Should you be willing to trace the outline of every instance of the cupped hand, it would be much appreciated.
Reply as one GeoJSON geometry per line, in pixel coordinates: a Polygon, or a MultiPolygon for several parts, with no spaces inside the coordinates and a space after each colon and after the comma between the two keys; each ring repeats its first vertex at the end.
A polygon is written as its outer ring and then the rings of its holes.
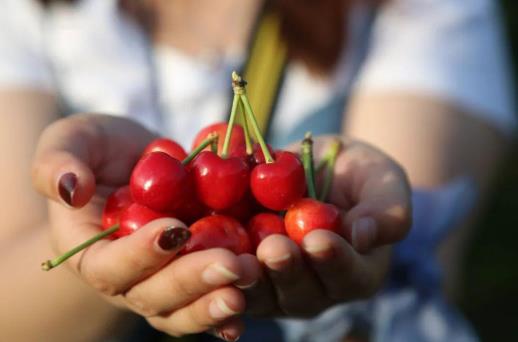
{"type": "MultiPolygon", "coordinates": [[[[343,147],[336,161],[333,183],[328,201],[339,207],[343,213],[342,236],[326,230],[315,230],[305,236],[300,247],[284,235],[271,235],[262,242],[257,249],[257,259],[247,257],[245,271],[248,277],[260,280],[244,290],[247,301],[247,312],[261,316],[311,317],[336,304],[371,297],[381,288],[390,265],[391,245],[405,237],[411,224],[410,186],[402,168],[378,149],[360,142],[343,140],[343,147]]],[[[314,154],[317,164],[335,137],[315,137],[314,154]]],[[[291,150],[297,151],[300,146],[294,145],[291,150]]]]}
{"type": "MultiPolygon", "coordinates": [[[[118,306],[129,309],[147,318],[150,324],[158,329],[175,336],[205,331],[215,327],[222,331],[239,336],[244,326],[235,316],[244,310],[245,302],[242,292],[232,285],[248,282],[239,258],[227,250],[215,249],[189,254],[172,261],[191,235],[183,223],[173,218],[164,218],[149,223],[131,235],[114,240],[101,240],[70,259],[68,264],[72,270],[107,299],[118,306]]],[[[146,146],[156,136],[130,120],[108,116],[84,114],[72,116],[54,123],[45,130],[39,142],[33,168],[33,183],[38,190],[49,199],[49,213],[52,241],[56,253],[60,254],[100,232],[102,209],[107,195],[120,186],[128,183],[131,171],[146,146]]]]}

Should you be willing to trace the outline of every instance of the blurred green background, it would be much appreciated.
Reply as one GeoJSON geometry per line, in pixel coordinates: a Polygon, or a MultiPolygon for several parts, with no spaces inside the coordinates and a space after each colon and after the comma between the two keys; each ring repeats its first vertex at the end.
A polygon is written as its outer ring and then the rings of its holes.
{"type": "MultiPolygon", "coordinates": [[[[510,159],[505,166],[498,180],[492,196],[491,202],[483,218],[478,225],[465,262],[465,275],[463,283],[463,295],[461,308],[473,324],[483,341],[518,341],[518,163],[518,144],[514,145],[510,159]]],[[[503,13],[514,59],[515,82],[518,86],[518,0],[502,0],[503,13]]]]}

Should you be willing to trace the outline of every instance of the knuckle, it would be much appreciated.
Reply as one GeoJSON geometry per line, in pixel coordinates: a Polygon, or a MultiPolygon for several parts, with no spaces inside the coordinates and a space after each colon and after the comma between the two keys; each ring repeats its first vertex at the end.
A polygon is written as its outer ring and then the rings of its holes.
{"type": "Polygon", "coordinates": [[[120,294],[120,291],[116,285],[109,281],[99,273],[91,270],[87,267],[83,267],[82,274],[83,278],[96,290],[105,295],[111,297],[120,294]]]}
{"type": "Polygon", "coordinates": [[[126,300],[130,307],[140,314],[147,318],[159,315],[160,311],[147,303],[137,291],[130,291],[124,296],[126,300]]]}

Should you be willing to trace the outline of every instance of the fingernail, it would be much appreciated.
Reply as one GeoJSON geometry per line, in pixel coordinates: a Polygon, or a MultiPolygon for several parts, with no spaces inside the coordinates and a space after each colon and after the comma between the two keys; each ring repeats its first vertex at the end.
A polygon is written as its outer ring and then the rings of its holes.
{"type": "Polygon", "coordinates": [[[77,177],[74,173],[68,172],[70,173],[63,174],[60,178],[58,184],[58,188],[59,194],[63,201],[69,205],[69,206],[73,206],[73,201],[75,192],[77,185],[77,177]]]}
{"type": "Polygon", "coordinates": [[[290,264],[291,262],[291,254],[285,254],[283,255],[278,257],[270,258],[266,259],[265,261],[269,268],[276,269],[284,268],[290,264]]]}
{"type": "Polygon", "coordinates": [[[376,237],[377,231],[376,223],[374,219],[369,217],[358,218],[353,224],[352,227],[352,232],[351,236],[352,240],[352,244],[355,249],[359,251],[365,251],[369,249],[372,245],[376,237]]]}
{"type": "Polygon", "coordinates": [[[209,313],[212,318],[217,319],[224,319],[235,315],[238,313],[229,308],[229,307],[225,301],[221,298],[217,297],[219,298],[214,299],[209,305],[209,313]]]}
{"type": "Polygon", "coordinates": [[[312,256],[314,256],[320,258],[328,258],[332,256],[333,254],[333,250],[329,244],[308,244],[306,243],[303,247],[306,252],[312,256]]]}
{"type": "Polygon", "coordinates": [[[231,283],[239,279],[239,276],[232,272],[222,265],[217,263],[215,263],[210,265],[204,270],[202,274],[202,278],[207,284],[214,285],[223,285],[231,283]]]}
{"type": "Polygon", "coordinates": [[[254,287],[258,282],[258,280],[256,280],[248,284],[239,285],[241,284],[235,284],[236,287],[242,290],[244,290],[254,287]]]}
{"type": "Polygon", "coordinates": [[[221,339],[228,342],[237,342],[240,338],[240,336],[232,336],[226,332],[216,332],[216,336],[221,339]]]}
{"type": "Polygon", "coordinates": [[[177,227],[171,226],[164,229],[160,235],[157,242],[160,248],[165,251],[169,252],[169,251],[177,249],[183,246],[189,239],[191,235],[190,231],[183,227],[177,227]]]}

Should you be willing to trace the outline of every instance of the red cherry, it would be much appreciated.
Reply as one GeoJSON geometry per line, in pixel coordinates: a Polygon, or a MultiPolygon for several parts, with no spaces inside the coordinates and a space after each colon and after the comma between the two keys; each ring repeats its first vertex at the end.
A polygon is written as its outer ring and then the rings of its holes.
{"type": "Polygon", "coordinates": [[[251,253],[251,245],[246,231],[238,221],[230,217],[221,215],[214,215],[205,217],[199,220],[190,226],[191,237],[183,249],[182,254],[213,248],[225,248],[237,254],[251,253]]]}
{"type": "Polygon", "coordinates": [[[155,219],[166,217],[172,217],[171,215],[154,211],[144,206],[137,203],[133,203],[128,207],[121,212],[120,219],[120,227],[112,236],[116,238],[122,237],[130,234],[144,225],[155,219]]]}
{"type": "Polygon", "coordinates": [[[322,202],[309,198],[303,198],[295,203],[287,212],[284,220],[288,236],[299,245],[302,243],[304,236],[313,230],[320,229],[330,230],[338,234],[341,234],[341,225],[342,223],[340,213],[336,206],[322,202]]]}
{"type": "MultiPolygon", "coordinates": [[[[251,157],[251,161],[250,165],[252,165],[252,167],[256,165],[262,164],[266,163],[264,154],[259,143],[255,143],[253,147],[253,153],[251,157]]],[[[273,149],[270,145],[266,145],[268,149],[272,155],[274,154],[273,149]]]]}
{"type": "Polygon", "coordinates": [[[209,209],[205,206],[198,200],[194,194],[190,196],[186,197],[180,208],[174,211],[175,216],[180,220],[186,224],[189,225],[195,222],[204,216],[208,213],[209,209]]]}
{"type": "MultiPolygon", "coordinates": [[[[222,152],[224,142],[228,125],[226,122],[220,122],[208,126],[204,128],[199,132],[195,138],[191,148],[192,149],[200,145],[203,140],[207,138],[209,134],[213,133],[217,133],[219,135],[218,144],[218,155],[222,152]]],[[[232,134],[230,140],[229,150],[228,156],[235,157],[244,156],[246,155],[245,138],[244,131],[241,125],[235,124],[233,127],[232,134]]],[[[210,150],[209,146],[206,150],[210,150]]]]}
{"type": "Polygon", "coordinates": [[[121,212],[133,203],[133,199],[132,199],[129,186],[124,186],[119,188],[109,195],[107,199],[103,210],[102,217],[102,228],[107,229],[118,223],[121,212]]]}
{"type": "Polygon", "coordinates": [[[277,214],[271,213],[259,213],[252,218],[249,222],[247,226],[247,230],[252,244],[255,251],[262,240],[263,240],[268,236],[274,234],[278,234],[287,235],[283,219],[277,214]]]}
{"type": "Polygon", "coordinates": [[[275,162],[268,164],[262,164],[258,165],[252,170],[251,177],[251,189],[254,196],[260,204],[269,209],[279,211],[288,209],[292,204],[303,196],[306,190],[305,176],[302,164],[297,156],[293,153],[285,151],[279,151],[275,153],[275,162]]]}
{"type": "Polygon", "coordinates": [[[238,203],[234,205],[229,208],[222,210],[213,210],[208,213],[214,215],[223,215],[232,217],[236,219],[243,224],[246,224],[253,215],[260,210],[260,207],[249,191],[248,190],[243,197],[238,203]]]}
{"type": "Polygon", "coordinates": [[[248,166],[243,158],[231,157],[227,159],[223,159],[214,153],[209,151],[202,151],[192,163],[191,168],[197,195],[199,200],[210,208],[218,210],[226,209],[236,204],[242,199],[248,188],[249,178],[249,173],[248,166]]]}
{"type": "Polygon", "coordinates": [[[186,152],[182,146],[176,142],[170,139],[164,138],[160,138],[151,142],[146,148],[143,153],[143,155],[153,152],[163,152],[176,159],[180,161],[184,160],[187,156],[186,152]]]}
{"type": "Polygon", "coordinates": [[[153,152],[143,156],[133,170],[130,180],[130,185],[131,193],[135,202],[146,206],[153,210],[162,212],[173,211],[180,207],[189,189],[189,182],[187,172],[181,162],[162,152],[153,152]]]}

